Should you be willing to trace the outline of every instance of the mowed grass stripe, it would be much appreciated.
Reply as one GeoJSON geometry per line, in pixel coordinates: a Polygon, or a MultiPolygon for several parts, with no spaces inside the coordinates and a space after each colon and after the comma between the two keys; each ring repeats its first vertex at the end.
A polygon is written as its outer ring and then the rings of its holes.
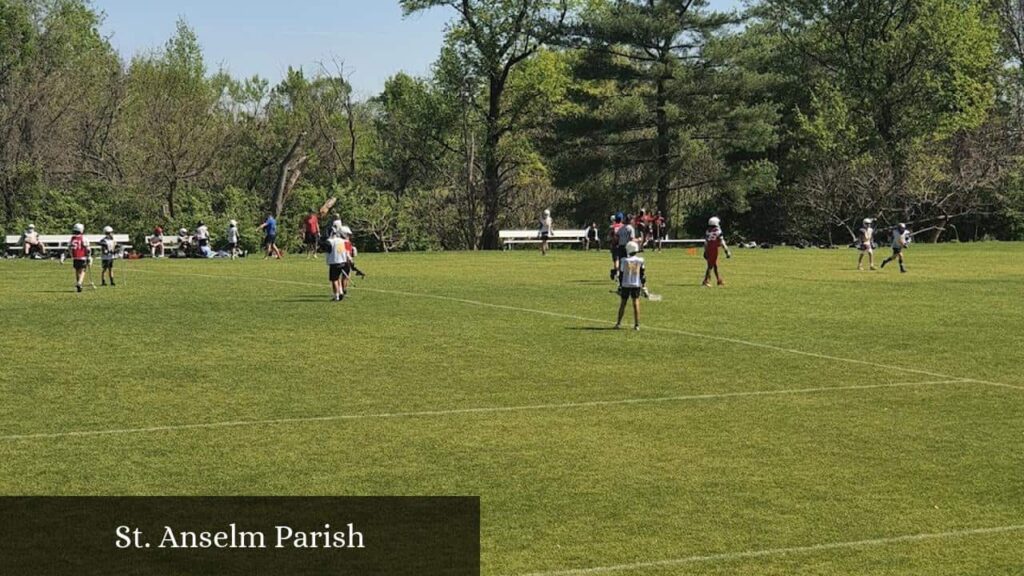
{"type": "Polygon", "coordinates": [[[118,435],[225,428],[321,423],[352,420],[438,417],[509,412],[577,409],[723,399],[747,397],[791,395],[846,391],[871,390],[953,384],[961,384],[969,382],[964,380],[943,380],[937,381],[867,385],[841,386],[780,390],[767,390],[651,398],[637,398],[556,404],[486,407],[407,412],[322,416],[184,424],[118,429],[83,431],[70,431],[0,436],[0,441],[8,441],[118,435]]]}
{"type": "MultiPolygon", "coordinates": [[[[812,352],[713,334],[689,331],[676,328],[645,325],[644,329],[658,332],[675,334],[703,340],[709,340],[838,362],[867,366],[944,379],[967,381],[974,383],[1024,391],[1024,386],[958,376],[932,371],[906,367],[812,352]]],[[[409,297],[430,299],[508,311],[541,315],[603,325],[614,325],[611,321],[584,317],[571,314],[499,304],[448,296],[415,292],[362,287],[354,288],[354,290],[409,297]]],[[[212,279],[227,279],[243,281],[261,281],[302,286],[321,287],[322,285],[305,282],[256,277],[206,274],[144,270],[143,272],[177,276],[191,276],[212,279]]]]}

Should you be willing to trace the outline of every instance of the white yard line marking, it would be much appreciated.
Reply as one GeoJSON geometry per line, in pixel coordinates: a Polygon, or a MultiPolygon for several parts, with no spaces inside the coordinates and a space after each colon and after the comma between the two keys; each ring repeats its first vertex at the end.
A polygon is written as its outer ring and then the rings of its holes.
{"type": "Polygon", "coordinates": [[[935,533],[928,533],[881,538],[793,547],[757,550],[741,552],[694,556],[683,558],[586,568],[529,573],[521,576],[584,576],[653,568],[671,568],[689,564],[723,562],[796,554],[803,554],[844,549],[848,549],[959,538],[974,536],[1012,533],[1024,531],[1024,525],[1011,525],[998,527],[970,529],[935,533]]]}
{"type": "MultiPolygon", "coordinates": [[[[884,364],[871,361],[835,356],[722,336],[657,326],[646,326],[644,330],[676,334],[698,339],[712,340],[750,347],[838,362],[867,366],[945,379],[955,379],[988,386],[1019,390],[1024,390],[1024,386],[970,378],[962,378],[957,376],[919,369],[884,364]]],[[[495,309],[541,315],[603,325],[614,325],[613,321],[588,318],[576,315],[472,300],[432,294],[373,288],[360,287],[353,289],[384,294],[439,300],[495,309]]],[[[156,274],[200,277],[216,279],[230,279],[252,281],[260,281],[322,288],[322,285],[306,282],[282,280],[258,277],[171,272],[147,270],[136,270],[156,274]]]]}
{"type": "Polygon", "coordinates": [[[603,407],[636,405],[749,397],[791,395],[846,391],[917,387],[950,384],[965,384],[966,380],[943,380],[939,381],[807,388],[797,389],[750,391],[660,397],[578,402],[434,410],[382,413],[356,414],[232,421],[154,426],[148,427],[21,434],[0,436],[0,441],[9,441],[136,434],[224,428],[347,421],[356,420],[437,417],[463,415],[535,411],[548,411],[603,407]]]}

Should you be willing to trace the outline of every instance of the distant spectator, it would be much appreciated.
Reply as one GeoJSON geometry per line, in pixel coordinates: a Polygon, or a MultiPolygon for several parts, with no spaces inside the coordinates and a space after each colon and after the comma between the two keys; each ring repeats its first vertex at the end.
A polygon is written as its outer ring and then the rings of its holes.
{"type": "Polygon", "coordinates": [[[30,257],[36,254],[41,255],[43,252],[43,245],[35,228],[34,224],[30,224],[24,232],[21,239],[21,243],[23,247],[25,257],[30,257]]]}
{"type": "Polygon", "coordinates": [[[545,209],[540,219],[539,235],[541,240],[541,245],[540,247],[542,255],[546,255],[548,251],[548,243],[553,231],[553,222],[550,211],[549,209],[545,209]]]}
{"type": "Polygon", "coordinates": [[[276,240],[278,227],[277,222],[273,215],[268,215],[265,221],[256,229],[265,231],[265,236],[263,246],[266,251],[265,259],[273,256],[277,259],[282,259],[282,253],[276,244],[276,240]]]}
{"type": "Polygon", "coordinates": [[[227,238],[229,251],[231,260],[234,260],[239,253],[240,234],[239,233],[236,220],[231,220],[227,232],[227,238]]]}
{"type": "Polygon", "coordinates": [[[164,237],[164,232],[161,226],[157,226],[154,230],[148,241],[152,258],[162,258],[165,256],[164,237]]]}
{"type": "Polygon", "coordinates": [[[310,255],[315,259],[317,256],[318,245],[320,233],[320,224],[316,209],[310,209],[309,213],[303,221],[303,231],[304,243],[307,253],[307,259],[310,255]]]}
{"type": "Polygon", "coordinates": [[[194,246],[194,241],[188,230],[185,228],[180,228],[178,235],[178,246],[179,256],[187,258],[192,254],[194,246]]]}
{"type": "Polygon", "coordinates": [[[208,228],[203,221],[199,221],[197,227],[195,234],[195,243],[200,250],[209,246],[210,240],[210,234],[208,228]]]}
{"type": "Polygon", "coordinates": [[[600,232],[595,221],[588,227],[584,241],[584,250],[589,250],[592,246],[600,250],[600,232]]]}

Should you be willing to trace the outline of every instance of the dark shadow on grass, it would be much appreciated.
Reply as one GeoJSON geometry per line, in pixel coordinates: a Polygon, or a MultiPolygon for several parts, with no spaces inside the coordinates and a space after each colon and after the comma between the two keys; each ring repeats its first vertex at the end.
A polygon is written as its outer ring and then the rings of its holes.
{"type": "Polygon", "coordinates": [[[311,295],[305,296],[299,296],[288,298],[278,299],[274,302],[283,303],[323,303],[328,304],[332,302],[329,294],[325,295],[319,295],[315,296],[311,295]]]}
{"type": "Polygon", "coordinates": [[[609,284],[611,281],[607,279],[602,280],[592,279],[581,279],[577,280],[571,280],[567,283],[579,284],[594,285],[609,284]]]}
{"type": "Polygon", "coordinates": [[[567,330],[589,332],[614,331],[618,330],[613,326],[600,327],[588,326],[584,326],[582,327],[566,327],[567,330]]]}

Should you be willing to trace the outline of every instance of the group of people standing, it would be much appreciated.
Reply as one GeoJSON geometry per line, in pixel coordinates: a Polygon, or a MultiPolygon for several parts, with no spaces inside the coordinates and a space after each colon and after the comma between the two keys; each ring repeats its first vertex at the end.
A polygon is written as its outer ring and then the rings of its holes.
{"type": "MultiPolygon", "coordinates": [[[[904,252],[912,242],[913,236],[905,223],[900,223],[891,230],[891,243],[892,255],[882,261],[880,267],[883,268],[892,261],[898,261],[901,273],[906,273],[904,252]]],[[[875,270],[874,258],[875,238],[876,230],[874,226],[876,220],[869,218],[865,218],[858,232],[857,246],[860,253],[858,257],[858,270],[863,270],[863,261],[867,255],[870,270],[875,270]]]]}

